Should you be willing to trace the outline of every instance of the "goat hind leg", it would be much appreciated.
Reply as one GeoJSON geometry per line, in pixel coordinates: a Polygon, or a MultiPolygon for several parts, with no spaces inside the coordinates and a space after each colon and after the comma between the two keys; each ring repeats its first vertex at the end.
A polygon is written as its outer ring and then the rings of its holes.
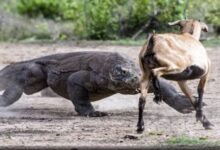
{"type": "Polygon", "coordinates": [[[143,91],[142,90],[143,94],[142,92],[141,95],[139,99],[139,104],[138,105],[139,111],[138,120],[137,127],[137,131],[138,133],[142,133],[144,130],[145,129],[144,124],[143,114],[146,102],[146,97],[147,89],[143,91]]]}
{"type": "Polygon", "coordinates": [[[145,74],[146,75],[142,77],[140,83],[141,95],[139,99],[139,106],[138,104],[139,111],[138,120],[137,127],[137,131],[138,133],[142,133],[144,130],[144,123],[143,114],[146,102],[146,99],[149,87],[150,75],[148,72],[145,74]]]}
{"type": "Polygon", "coordinates": [[[207,81],[208,75],[204,75],[206,76],[203,76],[200,80],[198,87],[198,101],[195,105],[196,111],[196,118],[198,122],[198,120],[202,123],[204,128],[207,129],[211,129],[213,125],[207,118],[203,113],[202,106],[203,97],[204,91],[205,86],[207,81]]]}

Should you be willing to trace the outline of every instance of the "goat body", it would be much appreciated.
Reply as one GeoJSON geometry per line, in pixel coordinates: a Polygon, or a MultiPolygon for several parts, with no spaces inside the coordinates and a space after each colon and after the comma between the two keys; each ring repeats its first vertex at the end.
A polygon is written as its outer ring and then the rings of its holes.
{"type": "MultiPolygon", "coordinates": [[[[195,79],[204,74],[207,74],[210,65],[210,61],[208,57],[207,58],[207,53],[205,49],[201,43],[189,34],[186,33],[181,35],[175,34],[159,34],[151,35],[148,44],[147,49],[143,48],[141,53],[140,58],[142,58],[141,62],[144,66],[144,70],[148,69],[152,70],[155,76],[160,77],[162,74],[164,78],[173,79],[168,77],[170,75],[174,76],[175,73],[179,76],[178,80],[185,80],[191,78],[186,74],[193,70],[189,67],[197,68],[198,66],[198,70],[195,70],[198,75],[194,75],[191,79],[195,79]],[[187,76],[182,75],[182,79],[180,77],[181,72],[187,76]]],[[[172,80],[177,80],[176,78],[172,80]]]]}
{"type": "Polygon", "coordinates": [[[181,28],[182,34],[174,34],[170,33],[162,34],[151,34],[141,50],[139,56],[139,62],[142,72],[142,76],[140,82],[141,95],[139,101],[139,110],[138,131],[144,131],[143,113],[143,109],[145,105],[145,100],[147,96],[147,90],[148,90],[150,81],[152,80],[155,90],[155,96],[158,102],[161,98],[158,94],[159,88],[157,79],[160,77],[163,77],[167,79],[177,81],[180,87],[183,92],[190,100],[196,111],[196,118],[202,122],[203,126],[207,129],[211,128],[211,124],[202,113],[202,102],[204,90],[208,77],[210,70],[210,65],[211,63],[208,57],[205,49],[199,41],[201,30],[207,31],[208,27],[203,23],[197,21],[191,20],[186,20],[182,21],[178,21],[170,24],[173,25],[178,24],[181,28]],[[197,79],[198,77],[200,80],[198,87],[198,101],[194,98],[190,90],[186,84],[187,80],[197,79]]]}

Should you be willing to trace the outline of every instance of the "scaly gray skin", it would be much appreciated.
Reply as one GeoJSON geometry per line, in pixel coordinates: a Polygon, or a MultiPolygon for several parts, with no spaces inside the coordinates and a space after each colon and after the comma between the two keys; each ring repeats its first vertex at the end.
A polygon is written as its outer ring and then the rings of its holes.
{"type": "MultiPolygon", "coordinates": [[[[140,70],[135,63],[117,53],[103,52],[72,52],[74,53],[57,54],[22,62],[15,63],[7,66],[0,71],[0,91],[4,89],[4,93],[0,97],[0,106],[9,106],[18,100],[23,93],[32,94],[40,91],[45,88],[50,87],[54,92],[63,97],[72,101],[78,114],[84,116],[98,117],[108,115],[103,112],[95,111],[90,102],[93,101],[99,100],[117,93],[126,94],[137,94],[138,83],[140,74],[140,70]]],[[[160,80],[160,83],[163,99],[166,103],[178,111],[184,113],[188,113],[192,111],[192,107],[187,98],[178,94],[174,88],[163,80],[160,80]]]]}

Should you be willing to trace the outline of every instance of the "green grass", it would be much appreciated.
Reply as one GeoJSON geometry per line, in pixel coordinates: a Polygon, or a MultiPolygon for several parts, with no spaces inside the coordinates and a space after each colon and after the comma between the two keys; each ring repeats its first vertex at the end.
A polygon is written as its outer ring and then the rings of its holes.
{"type": "Polygon", "coordinates": [[[106,41],[109,43],[113,45],[117,45],[132,46],[142,46],[146,40],[147,39],[141,39],[135,40],[127,38],[128,39],[122,39],[116,40],[106,41]]]}
{"type": "MultiPolygon", "coordinates": [[[[107,41],[105,42],[113,45],[117,45],[132,46],[141,46],[145,43],[146,39],[142,39],[134,40],[128,38],[126,39],[113,40],[107,41]]],[[[202,41],[202,43],[203,43],[205,47],[220,47],[220,37],[211,37],[207,39],[202,41]]]]}
{"type": "Polygon", "coordinates": [[[202,42],[205,46],[206,47],[219,47],[220,45],[220,37],[211,37],[213,38],[209,38],[206,40],[202,41],[202,42]]]}
{"type": "Polygon", "coordinates": [[[212,141],[208,140],[208,138],[206,137],[194,138],[183,135],[184,136],[173,137],[169,138],[166,142],[167,144],[171,146],[172,145],[176,146],[177,145],[192,146],[193,144],[193,146],[197,145],[212,146],[220,146],[220,141],[212,141]]]}
{"type": "MultiPolygon", "coordinates": [[[[121,39],[117,40],[109,40],[105,41],[97,40],[79,40],[71,41],[79,46],[88,45],[106,45],[106,46],[110,45],[114,45],[131,46],[141,46],[145,43],[145,39],[131,40],[133,39],[121,39]]],[[[35,37],[31,37],[21,40],[20,40],[16,42],[25,43],[53,43],[60,42],[64,42],[67,40],[55,39],[56,40],[50,39],[38,39],[35,37]]],[[[216,37],[218,38],[211,38],[207,40],[202,41],[205,47],[220,47],[220,37],[216,37]]],[[[68,39],[67,41],[69,41],[68,39]]]]}

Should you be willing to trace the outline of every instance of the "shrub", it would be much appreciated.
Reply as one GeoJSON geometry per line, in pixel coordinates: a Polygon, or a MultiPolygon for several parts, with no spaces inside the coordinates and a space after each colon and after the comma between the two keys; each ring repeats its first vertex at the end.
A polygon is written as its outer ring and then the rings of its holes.
{"type": "MultiPolygon", "coordinates": [[[[17,9],[20,14],[25,15],[29,17],[41,17],[52,19],[58,21],[70,21],[74,23],[74,30],[75,34],[82,38],[93,39],[115,39],[119,37],[127,37],[132,35],[136,32],[154,15],[161,23],[177,19],[183,19],[183,12],[185,5],[185,0],[159,0],[155,1],[151,0],[19,0],[17,5],[17,9]]],[[[151,26],[157,30],[159,26],[151,26]]]]}
{"type": "Polygon", "coordinates": [[[61,12],[62,9],[60,4],[58,0],[19,0],[19,2],[17,6],[18,12],[23,15],[25,15],[29,17],[36,17],[43,16],[44,18],[55,19],[56,19],[62,15],[61,12]]]}

